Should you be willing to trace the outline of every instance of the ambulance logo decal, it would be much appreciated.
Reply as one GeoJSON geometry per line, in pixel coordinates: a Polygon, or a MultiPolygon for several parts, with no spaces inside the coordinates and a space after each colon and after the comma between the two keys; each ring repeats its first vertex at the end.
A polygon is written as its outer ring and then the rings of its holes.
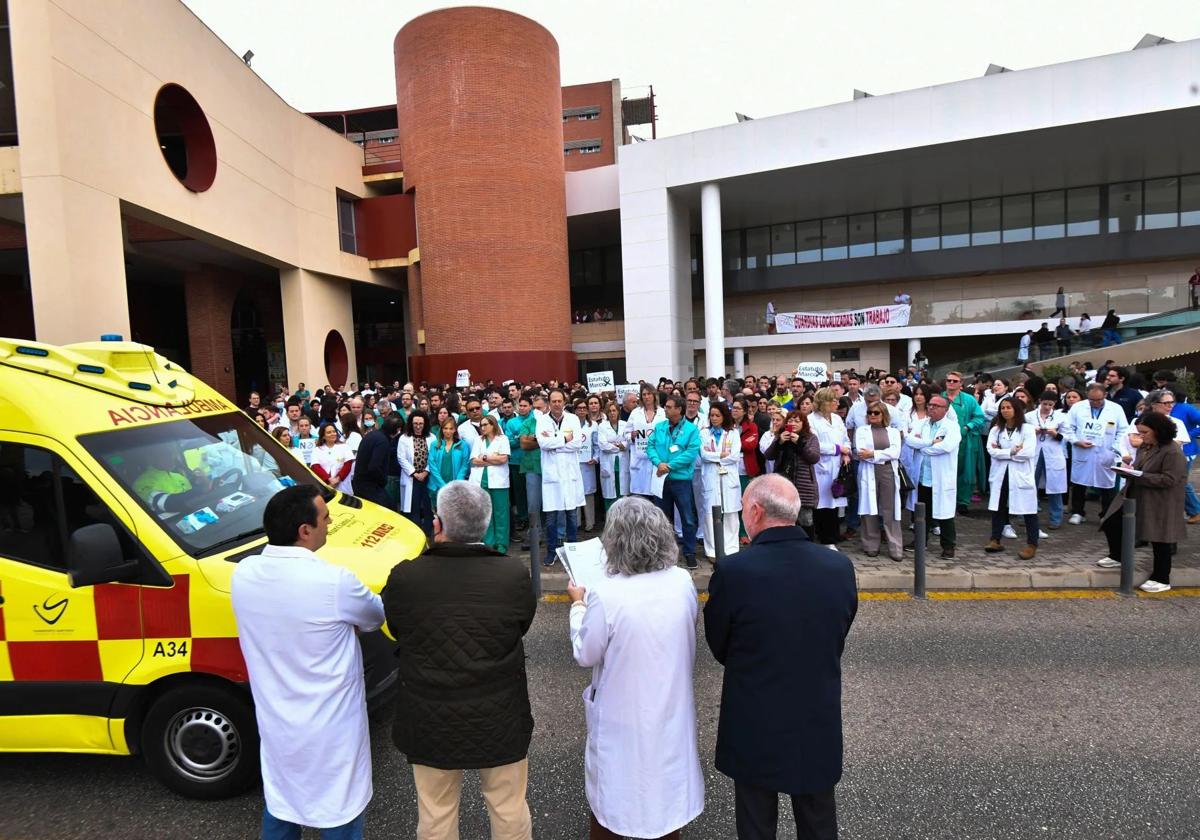
{"type": "Polygon", "coordinates": [[[53,625],[57,623],[65,613],[69,599],[64,597],[59,601],[51,604],[48,596],[41,606],[33,605],[33,609],[40,619],[49,625],[53,625]]]}

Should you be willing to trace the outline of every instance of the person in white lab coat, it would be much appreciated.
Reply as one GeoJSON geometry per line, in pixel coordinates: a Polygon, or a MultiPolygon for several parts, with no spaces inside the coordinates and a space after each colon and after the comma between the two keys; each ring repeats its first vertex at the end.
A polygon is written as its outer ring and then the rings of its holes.
{"type": "Polygon", "coordinates": [[[1071,446],[1070,495],[1071,513],[1069,524],[1080,525],[1085,519],[1085,500],[1088,487],[1100,489],[1102,514],[1116,495],[1116,475],[1111,468],[1118,457],[1117,443],[1126,433],[1128,425],[1124,410],[1116,403],[1106,399],[1106,388],[1102,383],[1094,382],[1087,387],[1087,399],[1076,403],[1067,413],[1066,419],[1060,428],[1065,439],[1071,446]]]}
{"type": "Polygon", "coordinates": [[[1044,491],[1048,509],[1048,528],[1053,531],[1061,527],[1063,519],[1063,497],[1068,488],[1067,473],[1066,446],[1061,429],[1067,414],[1057,409],[1058,395],[1050,390],[1040,396],[1037,410],[1026,418],[1034,425],[1037,443],[1035,477],[1039,488],[1044,491]]]}
{"type": "Polygon", "coordinates": [[[703,509],[709,525],[703,532],[704,551],[711,561],[716,559],[716,539],[723,539],[724,554],[728,556],[738,552],[739,513],[741,509],[741,487],[738,466],[741,456],[740,430],[735,425],[727,403],[711,403],[708,415],[708,425],[700,429],[700,457],[702,479],[703,509]],[[720,504],[722,508],[722,534],[712,534],[711,520],[713,507],[720,504]]]}
{"type": "Polygon", "coordinates": [[[882,542],[886,541],[889,557],[894,561],[903,560],[903,543],[901,533],[901,514],[902,508],[898,464],[902,453],[901,432],[893,423],[888,405],[867,395],[868,403],[865,415],[866,424],[855,428],[855,447],[858,453],[858,509],[862,524],[862,544],[864,552],[870,557],[878,556],[882,542]]]}
{"type": "Polygon", "coordinates": [[[622,498],[612,505],[601,539],[606,557],[605,576],[590,591],[570,584],[569,630],[574,658],[579,665],[593,669],[592,681],[582,694],[588,733],[584,759],[586,794],[592,813],[591,838],[679,838],[679,830],[704,811],[704,785],[699,762],[693,680],[696,636],[697,596],[689,572],[676,566],[678,550],[672,525],[659,508],[643,498],[622,498]]]}
{"type": "Polygon", "coordinates": [[[555,553],[565,535],[565,542],[575,542],[577,538],[578,519],[577,509],[585,502],[577,452],[583,443],[579,420],[574,414],[565,411],[566,395],[561,389],[553,389],[549,395],[549,411],[536,419],[537,442],[541,453],[542,485],[542,506],[546,523],[546,556],[542,563],[550,567],[555,561],[555,553]]]}
{"type": "Polygon", "coordinates": [[[626,424],[626,433],[629,439],[630,449],[630,467],[629,490],[631,494],[649,497],[654,495],[652,485],[655,473],[655,467],[646,454],[646,446],[655,426],[666,419],[665,413],[658,403],[658,394],[652,385],[644,384],[640,391],[640,404],[633,409],[626,424]]]}
{"type": "Polygon", "coordinates": [[[429,469],[429,452],[436,439],[430,431],[427,414],[414,409],[408,416],[405,433],[400,436],[397,443],[397,460],[400,467],[400,512],[420,527],[428,537],[432,536],[432,507],[428,489],[429,469]]]}
{"type": "Polygon", "coordinates": [[[816,541],[828,545],[835,545],[839,536],[838,509],[847,507],[846,495],[834,496],[832,490],[842,465],[849,463],[851,456],[850,443],[843,420],[836,412],[838,400],[835,390],[827,387],[818,390],[814,396],[816,408],[808,417],[811,432],[818,438],[821,457],[819,462],[812,467],[818,491],[818,501],[813,518],[816,541]]]}
{"type": "Polygon", "coordinates": [[[1001,539],[1004,526],[1008,524],[1010,515],[1023,516],[1027,539],[1025,547],[1020,550],[1019,557],[1024,560],[1032,559],[1036,555],[1039,536],[1038,505],[1036,479],[1037,440],[1034,426],[1026,421],[1023,404],[1011,395],[1002,397],[997,401],[997,413],[988,435],[987,453],[991,459],[989,508],[992,512],[991,523],[991,538],[985,548],[987,553],[998,553],[1004,550],[1001,539]]]}
{"type": "Polygon", "coordinates": [[[597,432],[597,446],[600,469],[600,485],[606,513],[611,507],[615,500],[625,494],[626,489],[623,484],[626,471],[623,467],[628,458],[628,441],[626,435],[626,421],[620,420],[620,405],[614,400],[608,403],[605,409],[607,419],[599,424],[597,432]]]}
{"type": "Polygon", "coordinates": [[[337,830],[338,838],[363,838],[364,811],[372,796],[371,758],[362,655],[357,633],[377,630],[385,620],[381,600],[347,569],[327,563],[314,553],[326,543],[330,513],[315,484],[287,487],[270,498],[263,515],[268,541],[262,554],[242,559],[232,574],[231,600],[238,628],[238,641],[247,667],[260,737],[260,756],[265,804],[262,829],[263,837],[300,836],[301,826],[337,830]]]}
{"type": "Polygon", "coordinates": [[[920,452],[920,473],[912,478],[917,485],[918,500],[926,505],[926,527],[929,532],[935,526],[940,528],[941,558],[951,559],[955,558],[956,535],[955,521],[957,493],[957,466],[961,432],[957,419],[950,410],[948,400],[940,393],[929,397],[927,412],[929,424],[927,430],[912,426],[906,441],[907,445],[920,452]]]}
{"type": "Polygon", "coordinates": [[[576,400],[573,409],[580,422],[581,434],[579,450],[577,455],[584,498],[584,503],[577,513],[583,531],[592,532],[595,526],[595,497],[597,490],[597,474],[596,435],[599,427],[589,416],[587,400],[576,400]]]}

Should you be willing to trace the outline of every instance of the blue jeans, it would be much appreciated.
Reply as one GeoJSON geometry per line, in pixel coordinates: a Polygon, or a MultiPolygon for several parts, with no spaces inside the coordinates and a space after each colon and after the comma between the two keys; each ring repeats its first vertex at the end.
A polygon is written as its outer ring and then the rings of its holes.
{"type": "MultiPolygon", "coordinates": [[[[1050,525],[1057,526],[1061,525],[1063,520],[1063,494],[1054,494],[1046,493],[1045,495],[1050,525]]],[[[1037,483],[1044,483],[1046,478],[1045,454],[1041,453],[1038,458],[1035,474],[1037,483]]]]}
{"type": "MultiPolygon", "coordinates": [[[[284,821],[273,816],[264,808],[261,834],[262,840],[300,840],[302,833],[302,826],[297,824],[284,821]]],[[[351,821],[341,826],[321,829],[320,836],[323,840],[360,840],[364,837],[365,811],[351,821]]]]}
{"type": "Polygon", "coordinates": [[[1117,330],[1109,329],[1105,329],[1103,332],[1103,339],[1100,347],[1106,347],[1112,345],[1118,345],[1122,343],[1122,338],[1117,330]]]}
{"type": "Polygon", "coordinates": [[[677,510],[681,525],[681,545],[685,559],[694,560],[697,546],[697,518],[692,479],[675,479],[667,478],[664,483],[662,499],[654,499],[671,522],[677,510]]]}
{"type": "Polygon", "coordinates": [[[555,552],[560,544],[560,530],[565,517],[565,542],[577,542],[578,510],[573,509],[569,511],[551,511],[545,512],[546,524],[546,555],[543,562],[548,565],[554,562],[555,552]]]}
{"type": "Polygon", "coordinates": [[[1192,456],[1187,459],[1188,477],[1185,481],[1185,512],[1189,517],[1200,513],[1200,500],[1190,480],[1190,473],[1193,463],[1198,456],[1192,456]]]}

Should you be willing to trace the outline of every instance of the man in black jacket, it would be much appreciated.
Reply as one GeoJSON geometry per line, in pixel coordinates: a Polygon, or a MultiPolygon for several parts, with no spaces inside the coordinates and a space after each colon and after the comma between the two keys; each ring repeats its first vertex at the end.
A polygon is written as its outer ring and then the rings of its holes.
{"type": "Polygon", "coordinates": [[[752,545],[722,561],[712,575],[704,618],[706,638],[713,655],[725,668],[716,750],[716,768],[735,781],[736,826],[739,840],[776,838],[779,793],[790,794],[799,837],[837,840],[835,786],[841,777],[843,756],[840,657],[858,605],[853,565],[843,554],[809,542],[802,528],[794,526],[801,502],[793,484],[775,473],[752,480],[743,498],[743,517],[752,545]]]}
{"type": "Polygon", "coordinates": [[[533,728],[522,639],[532,623],[536,606],[527,570],[518,559],[500,554],[480,544],[491,517],[491,501],[485,489],[464,481],[452,481],[439,490],[433,545],[423,555],[395,566],[382,593],[388,629],[397,642],[399,685],[392,739],[413,767],[418,802],[420,838],[457,838],[458,809],[463,769],[478,769],[491,823],[491,836],[500,840],[528,840],[532,837],[531,819],[525,796],[528,776],[528,750],[533,728]]]}
{"type": "Polygon", "coordinates": [[[383,421],[380,427],[368,432],[363,438],[358,449],[352,482],[354,495],[390,509],[395,508],[387,494],[387,480],[391,462],[397,462],[396,437],[403,423],[397,415],[389,414],[383,421]]]}

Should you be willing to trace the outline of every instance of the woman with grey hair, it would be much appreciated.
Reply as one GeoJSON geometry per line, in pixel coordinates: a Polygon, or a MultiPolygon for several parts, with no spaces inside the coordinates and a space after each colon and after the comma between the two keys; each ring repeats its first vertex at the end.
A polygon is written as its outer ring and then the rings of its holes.
{"type": "Polygon", "coordinates": [[[601,539],[605,554],[605,575],[590,591],[571,583],[570,636],[577,664],[593,668],[592,681],[583,694],[588,733],[585,757],[586,793],[592,812],[589,838],[678,838],[680,829],[702,813],[704,791],[698,756],[692,674],[695,655],[696,591],[689,572],[676,566],[678,553],[673,526],[657,506],[639,497],[619,498],[610,509],[601,539]]]}

